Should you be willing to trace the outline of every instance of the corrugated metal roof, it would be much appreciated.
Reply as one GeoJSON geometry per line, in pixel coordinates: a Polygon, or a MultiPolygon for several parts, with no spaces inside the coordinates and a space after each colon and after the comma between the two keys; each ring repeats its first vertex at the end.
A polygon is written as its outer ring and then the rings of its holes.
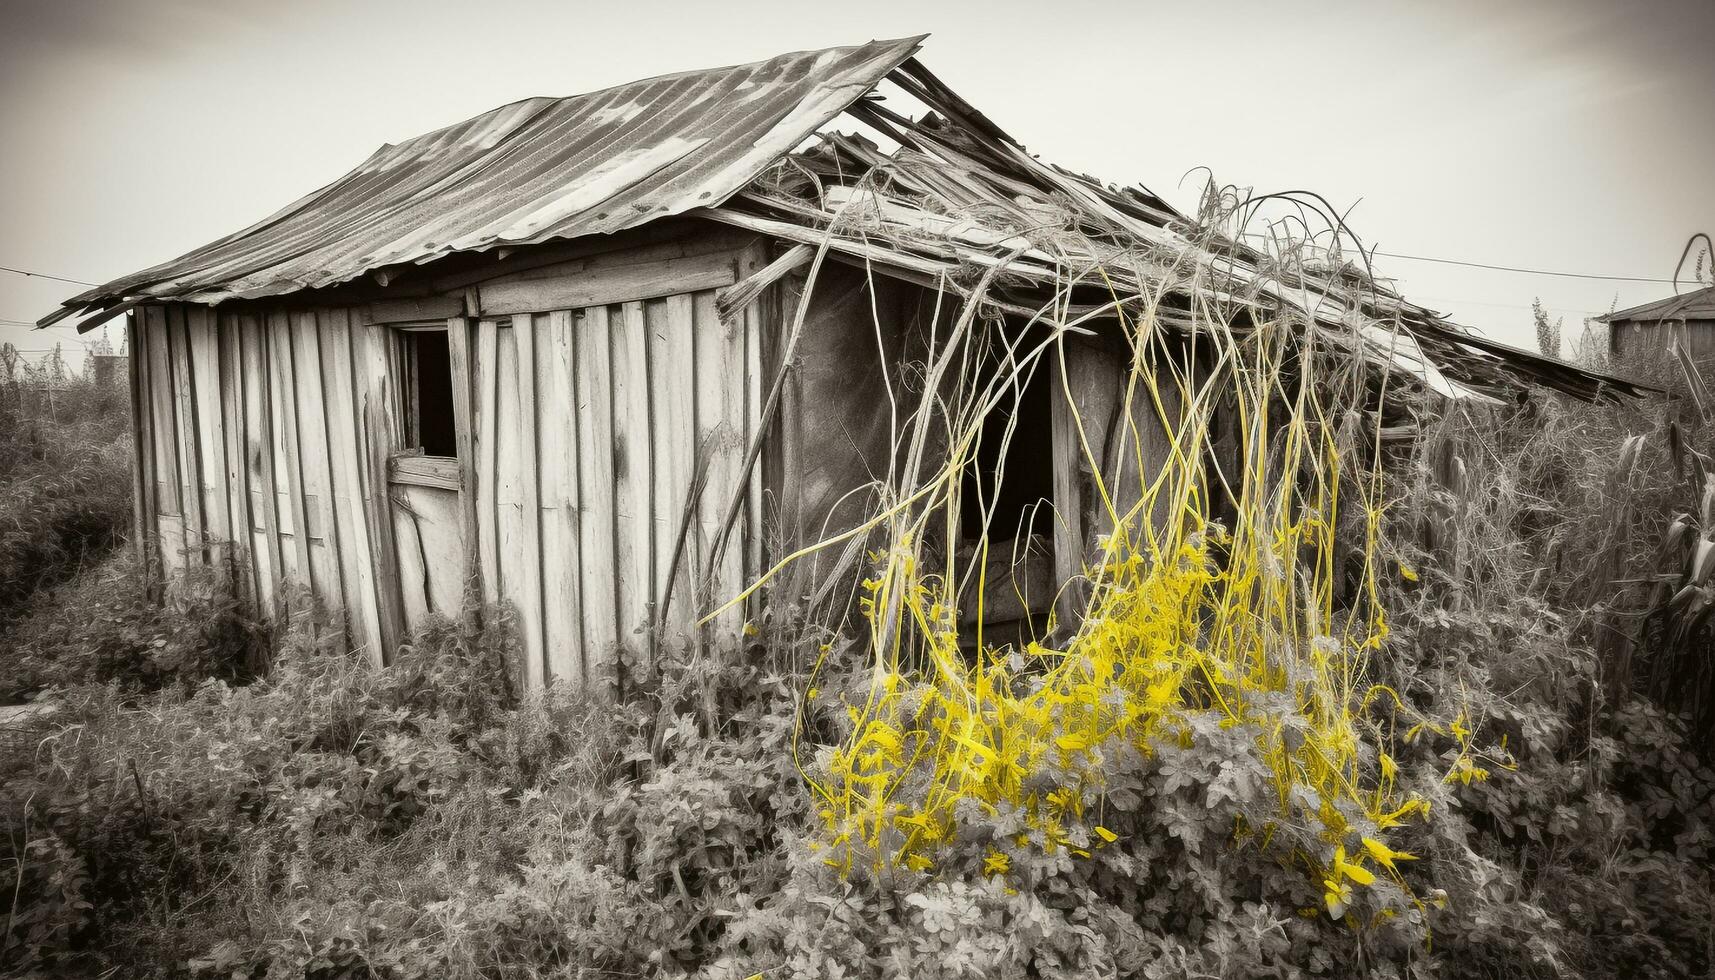
{"type": "Polygon", "coordinates": [[[1648,321],[1700,319],[1715,319],[1715,286],[1677,295],[1601,316],[1596,319],[1611,323],[1622,321],[1648,321]]]}
{"type": "Polygon", "coordinates": [[[863,95],[918,48],[922,36],[790,54],[747,65],[662,76],[579,96],[523,100],[396,145],[384,146],[352,172],[257,224],[168,262],[109,283],[66,301],[67,312],[142,297],[205,302],[276,295],[337,284],[385,266],[428,261],[449,254],[618,231],[723,201],[863,95]]]}

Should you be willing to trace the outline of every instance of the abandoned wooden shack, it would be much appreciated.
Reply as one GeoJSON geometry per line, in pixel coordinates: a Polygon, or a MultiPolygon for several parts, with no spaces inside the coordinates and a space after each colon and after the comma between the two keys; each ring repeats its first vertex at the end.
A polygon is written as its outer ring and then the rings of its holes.
{"type": "MultiPolygon", "coordinates": [[[[50,318],[128,316],[136,434],[138,539],[168,572],[234,542],[245,587],[263,611],[280,609],[294,588],[346,609],[352,641],[384,662],[413,625],[475,597],[515,608],[529,682],[592,679],[621,654],[640,661],[705,627],[732,639],[745,622],[739,608],[700,628],[699,618],[794,548],[861,519],[864,486],[890,466],[889,394],[918,382],[908,367],[927,336],[949,329],[954,299],[982,290],[984,314],[1038,327],[1081,323],[1059,366],[1019,395],[1010,452],[1045,461],[1003,484],[992,533],[1005,538],[1008,588],[989,603],[990,617],[1026,620],[1042,612],[1102,529],[1068,417],[1072,407],[1110,427],[1129,355],[1103,334],[1103,291],[1082,288],[1045,320],[1045,299],[1070,267],[1094,267],[1135,289],[1150,283],[1164,256],[1218,264],[1235,282],[1262,278],[1263,255],[1238,242],[1198,239],[1194,221],[1143,189],[1116,189],[1040,162],[915,60],[921,37],[785,55],[750,65],[658,77],[572,98],[530,98],[378,151],[347,175],[251,226],[179,258],[75,296],[50,318]]],[[[1303,285],[1315,303],[1278,291],[1269,302],[1295,305],[1353,356],[1396,367],[1404,381],[1445,398],[1479,398],[1532,383],[1599,398],[1615,381],[1491,342],[1338,267],[1303,285]]],[[[1097,459],[1096,467],[1148,467],[1160,447],[1097,459]]],[[[1167,288],[1162,318],[1196,299],[1167,288]]]]}
{"type": "Polygon", "coordinates": [[[1609,354],[1621,357],[1653,351],[1664,353],[1675,343],[1694,359],[1703,362],[1715,361],[1715,285],[1603,315],[1595,319],[1608,325],[1609,354]]]}

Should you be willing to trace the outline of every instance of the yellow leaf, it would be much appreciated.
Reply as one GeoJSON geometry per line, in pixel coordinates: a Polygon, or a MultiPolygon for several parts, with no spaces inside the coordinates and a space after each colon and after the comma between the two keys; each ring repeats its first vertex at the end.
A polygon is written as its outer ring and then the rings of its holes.
{"type": "Polygon", "coordinates": [[[1394,861],[1416,860],[1415,856],[1408,853],[1395,851],[1379,841],[1365,836],[1362,840],[1364,848],[1377,862],[1390,869],[1395,869],[1394,861]]]}
{"type": "Polygon", "coordinates": [[[1089,743],[1085,734],[1081,732],[1071,732],[1056,738],[1056,744],[1062,749],[1068,751],[1074,751],[1086,749],[1089,743]]]}
{"type": "Polygon", "coordinates": [[[1107,828],[1097,825],[1094,829],[1095,833],[1107,843],[1113,843],[1118,839],[1116,834],[1107,828]]]}
{"type": "Polygon", "coordinates": [[[1343,846],[1337,848],[1334,860],[1334,865],[1337,875],[1341,875],[1362,886],[1368,886],[1374,883],[1375,879],[1373,873],[1359,865],[1346,860],[1343,846]]]}

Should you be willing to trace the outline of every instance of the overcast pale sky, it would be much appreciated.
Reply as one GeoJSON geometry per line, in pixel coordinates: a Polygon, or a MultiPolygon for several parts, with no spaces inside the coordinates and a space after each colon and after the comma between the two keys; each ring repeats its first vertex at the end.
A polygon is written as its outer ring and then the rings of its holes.
{"type": "MultiPolygon", "coordinates": [[[[1390,252],[1580,273],[1669,278],[1686,237],[1715,223],[1715,0],[1614,3],[1585,0],[1283,3],[869,0],[863,3],[745,0],[710,3],[421,0],[356,4],[315,0],[0,0],[0,265],[99,282],[173,256],[241,227],[347,171],[375,149],[524,96],[573,94],[664,72],[745,62],[792,50],[932,32],[921,57],[937,74],[1045,159],[1119,183],[1142,183],[1186,209],[1194,209],[1205,166],[1224,182],[1270,191],[1311,188],[1344,209],[1365,242],[1390,252]]],[[[1585,316],[1670,294],[1670,285],[1530,276],[1382,257],[1377,265],[1412,298],[1509,342],[1534,344],[1528,305],[1536,295],[1576,333],[1585,316]]],[[[70,328],[33,332],[24,327],[79,287],[0,273],[0,339],[32,351],[78,340],[70,328]]]]}

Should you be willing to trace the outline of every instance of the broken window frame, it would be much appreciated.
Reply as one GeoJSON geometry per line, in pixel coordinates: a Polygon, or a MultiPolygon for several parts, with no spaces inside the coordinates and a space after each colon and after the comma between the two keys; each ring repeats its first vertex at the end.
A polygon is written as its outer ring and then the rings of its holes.
{"type": "Polygon", "coordinates": [[[387,324],[393,372],[398,381],[395,390],[393,416],[400,449],[390,457],[389,482],[457,490],[462,489],[461,462],[458,456],[458,421],[454,407],[454,381],[451,363],[451,338],[446,320],[387,324]],[[419,343],[423,334],[437,334],[448,346],[446,378],[447,406],[446,445],[433,447],[447,452],[429,452],[423,441],[421,429],[421,396],[419,343]]]}

